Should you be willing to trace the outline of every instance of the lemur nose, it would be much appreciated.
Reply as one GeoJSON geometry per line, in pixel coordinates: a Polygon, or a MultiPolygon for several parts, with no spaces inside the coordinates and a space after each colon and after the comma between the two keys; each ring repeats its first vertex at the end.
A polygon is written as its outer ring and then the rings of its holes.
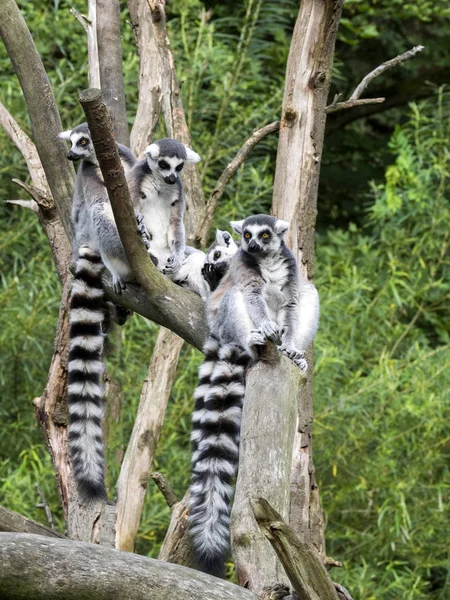
{"type": "Polygon", "coordinates": [[[174,184],[176,181],[176,176],[173,174],[169,175],[171,176],[164,177],[165,182],[168,184],[174,184]]]}
{"type": "Polygon", "coordinates": [[[248,245],[248,251],[251,252],[259,252],[261,249],[257,242],[254,240],[252,240],[248,245]]]}

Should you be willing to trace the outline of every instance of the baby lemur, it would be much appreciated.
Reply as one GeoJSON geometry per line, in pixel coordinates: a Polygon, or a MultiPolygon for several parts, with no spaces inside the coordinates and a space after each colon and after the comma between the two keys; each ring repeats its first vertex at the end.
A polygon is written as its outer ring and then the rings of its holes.
{"type": "Polygon", "coordinates": [[[283,239],[289,223],[268,215],[257,215],[231,224],[235,232],[241,236],[240,248],[232,258],[228,269],[208,300],[207,311],[210,334],[204,348],[205,358],[199,372],[199,384],[194,394],[196,403],[193,415],[192,448],[192,481],[190,489],[190,507],[189,526],[199,568],[212,574],[221,574],[229,545],[229,526],[232,489],[231,484],[236,472],[242,404],[245,391],[245,371],[250,362],[258,359],[258,349],[270,340],[304,372],[307,368],[304,352],[318,330],[319,304],[317,291],[311,283],[300,281],[296,260],[283,239]]]}

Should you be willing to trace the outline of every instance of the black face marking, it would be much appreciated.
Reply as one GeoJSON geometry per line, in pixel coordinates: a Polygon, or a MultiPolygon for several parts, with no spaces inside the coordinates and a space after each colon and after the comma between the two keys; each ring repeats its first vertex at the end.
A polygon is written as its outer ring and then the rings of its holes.
{"type": "Polygon", "coordinates": [[[221,256],[221,251],[216,251],[213,256],[214,260],[218,260],[221,256]]]}
{"type": "Polygon", "coordinates": [[[250,232],[248,231],[244,231],[244,237],[246,240],[250,240],[252,236],[250,232]]]}
{"type": "Polygon", "coordinates": [[[183,168],[184,167],[184,163],[183,162],[179,164],[175,169],[176,172],[180,172],[183,168]]]}
{"type": "Polygon", "coordinates": [[[264,242],[268,243],[270,240],[271,236],[271,232],[269,230],[265,230],[261,232],[259,236],[263,241],[264,242]]]}
{"type": "Polygon", "coordinates": [[[168,170],[170,169],[170,165],[164,160],[161,160],[158,162],[158,166],[163,170],[168,170]]]}
{"type": "Polygon", "coordinates": [[[84,137],[77,142],[77,145],[81,146],[85,146],[89,143],[89,139],[84,137]]]}

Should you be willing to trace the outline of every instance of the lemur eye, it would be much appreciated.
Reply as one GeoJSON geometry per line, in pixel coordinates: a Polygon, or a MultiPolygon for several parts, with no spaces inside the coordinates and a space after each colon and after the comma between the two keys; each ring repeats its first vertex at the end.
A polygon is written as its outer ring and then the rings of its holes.
{"type": "Polygon", "coordinates": [[[263,232],[261,237],[264,239],[266,239],[270,238],[270,233],[268,232],[263,232]]]}
{"type": "Polygon", "coordinates": [[[81,146],[85,146],[87,144],[87,140],[86,139],[82,139],[79,143],[81,146]]]}
{"type": "Polygon", "coordinates": [[[220,251],[216,251],[213,256],[214,260],[216,260],[220,258],[221,257],[221,253],[220,251]]]}
{"type": "Polygon", "coordinates": [[[162,170],[166,170],[170,169],[170,165],[164,160],[160,160],[162,161],[159,161],[158,165],[162,170]]]}
{"type": "Polygon", "coordinates": [[[247,240],[251,238],[251,234],[249,232],[245,232],[244,234],[244,238],[247,240]]]}
{"type": "Polygon", "coordinates": [[[183,168],[184,167],[184,163],[180,163],[175,169],[176,172],[180,172],[183,168]]]}

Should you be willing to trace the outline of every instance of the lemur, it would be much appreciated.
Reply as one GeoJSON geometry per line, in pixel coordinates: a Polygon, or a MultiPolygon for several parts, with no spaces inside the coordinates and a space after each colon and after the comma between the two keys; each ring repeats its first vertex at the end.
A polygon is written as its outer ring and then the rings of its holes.
{"type": "Polygon", "coordinates": [[[152,143],[145,151],[145,158],[137,162],[129,174],[129,187],[134,206],[143,216],[143,224],[148,232],[147,249],[152,260],[159,270],[172,280],[204,297],[207,289],[201,274],[201,269],[204,262],[204,254],[198,250],[185,245],[185,230],[183,220],[186,205],[180,176],[185,163],[196,163],[200,161],[200,156],[190,148],[175,140],[165,138],[152,143]]]}
{"type": "Polygon", "coordinates": [[[210,336],[204,347],[204,361],[199,370],[199,383],[194,394],[195,403],[191,441],[193,450],[189,508],[189,527],[199,569],[214,575],[223,575],[223,565],[229,546],[229,527],[233,479],[237,471],[241,413],[245,390],[245,372],[251,362],[258,359],[258,350],[270,340],[304,372],[307,368],[304,353],[314,337],[318,327],[319,305],[317,290],[311,283],[300,281],[296,260],[286,245],[283,238],[289,226],[287,222],[268,215],[255,215],[244,220],[231,223],[233,230],[241,236],[240,248],[231,260],[227,271],[209,299],[207,309],[210,336]]]}
{"type": "MultiPolygon", "coordinates": [[[[104,405],[103,375],[104,371],[104,333],[105,321],[109,312],[105,298],[101,275],[105,265],[111,273],[115,291],[120,293],[127,281],[133,279],[115,223],[105,186],[100,172],[88,126],[84,123],[71,130],[63,132],[58,137],[72,141],[67,157],[71,161],[81,160],[76,179],[72,208],[72,219],[74,227],[73,253],[74,275],[70,304],[70,346],[68,364],[69,377],[68,392],[69,416],[69,442],[75,478],[80,493],[84,499],[106,498],[104,479],[104,464],[101,423],[104,405]]],[[[137,159],[127,147],[118,144],[118,150],[125,172],[129,171],[137,159]]]]}

